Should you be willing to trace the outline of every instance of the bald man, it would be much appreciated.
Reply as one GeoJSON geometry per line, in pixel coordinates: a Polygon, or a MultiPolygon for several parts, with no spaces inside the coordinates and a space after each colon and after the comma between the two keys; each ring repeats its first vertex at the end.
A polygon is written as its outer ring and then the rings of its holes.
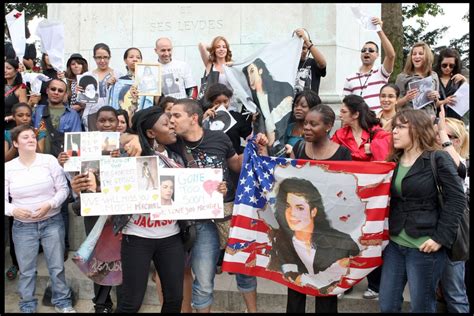
{"type": "Polygon", "coordinates": [[[173,49],[171,40],[168,38],[160,38],[156,41],[155,50],[158,56],[158,61],[162,66],[162,78],[172,78],[173,82],[179,86],[179,91],[162,89],[164,96],[170,96],[178,99],[185,98],[191,98],[195,99],[197,96],[197,85],[193,78],[191,71],[191,67],[185,62],[172,59],[172,51],[173,49]]]}

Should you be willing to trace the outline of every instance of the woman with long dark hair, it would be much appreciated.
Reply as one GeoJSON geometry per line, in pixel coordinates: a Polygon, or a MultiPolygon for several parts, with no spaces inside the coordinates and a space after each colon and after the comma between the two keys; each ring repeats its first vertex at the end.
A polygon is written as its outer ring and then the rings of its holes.
{"type": "MultiPolygon", "coordinates": [[[[447,48],[440,51],[434,70],[438,74],[439,80],[439,91],[440,97],[438,106],[445,105],[455,105],[456,101],[455,93],[463,83],[467,82],[466,77],[461,74],[462,63],[459,54],[455,49],[447,48]]],[[[449,107],[445,108],[447,118],[448,117],[453,117],[459,119],[462,117],[449,107]]]]}
{"type": "Polygon", "coordinates": [[[19,71],[19,64],[17,60],[13,59],[5,59],[4,77],[5,81],[4,90],[4,113],[5,129],[9,130],[16,126],[12,114],[12,107],[16,104],[20,102],[25,103],[27,102],[27,97],[26,86],[23,82],[21,74],[19,71]]]}
{"type": "Polygon", "coordinates": [[[363,98],[357,95],[348,95],[344,97],[340,112],[340,118],[343,126],[334,133],[331,140],[348,148],[351,152],[353,160],[362,161],[381,161],[385,160],[388,154],[391,140],[391,134],[382,129],[380,124],[380,120],[376,117],[375,112],[371,111],[363,98]]]}
{"type": "Polygon", "coordinates": [[[436,287],[441,277],[446,261],[446,249],[452,246],[466,201],[462,183],[452,160],[447,152],[440,150],[441,146],[436,142],[436,134],[430,117],[423,111],[408,109],[397,113],[392,121],[393,141],[388,161],[397,163],[391,182],[390,214],[388,219],[390,240],[383,252],[383,262],[380,286],[379,301],[381,313],[400,312],[403,299],[403,292],[407,282],[409,286],[411,311],[417,313],[436,313],[436,287]],[[437,198],[437,188],[430,160],[433,151],[443,195],[444,205],[440,205],[437,198]]]}

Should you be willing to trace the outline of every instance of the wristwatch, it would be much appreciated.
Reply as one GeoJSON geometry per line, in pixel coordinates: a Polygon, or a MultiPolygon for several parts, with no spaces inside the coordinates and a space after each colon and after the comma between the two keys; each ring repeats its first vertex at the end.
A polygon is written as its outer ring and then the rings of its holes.
{"type": "Polygon", "coordinates": [[[450,146],[453,145],[452,141],[447,141],[441,144],[442,148],[445,148],[450,146]]]}

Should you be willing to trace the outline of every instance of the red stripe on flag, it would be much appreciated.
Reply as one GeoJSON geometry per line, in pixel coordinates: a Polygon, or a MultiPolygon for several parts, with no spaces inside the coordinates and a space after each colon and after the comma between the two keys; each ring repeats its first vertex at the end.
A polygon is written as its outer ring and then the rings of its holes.
{"type": "Polygon", "coordinates": [[[382,183],[378,185],[374,187],[375,186],[365,186],[363,187],[359,186],[357,192],[358,196],[363,199],[378,196],[387,195],[387,194],[390,190],[391,183],[382,183]]]}
{"type": "Polygon", "coordinates": [[[323,161],[311,160],[299,159],[297,165],[302,166],[309,162],[311,166],[316,165],[320,165],[327,166],[328,170],[352,173],[363,174],[386,174],[393,170],[396,164],[392,162],[374,162],[356,161],[352,161],[349,163],[346,161],[323,161]]]}
{"type": "Polygon", "coordinates": [[[230,226],[233,227],[235,226],[244,228],[246,229],[258,231],[264,233],[269,233],[267,232],[271,229],[270,228],[263,220],[255,219],[240,215],[234,215],[231,220],[231,222],[230,226]]]}
{"type": "Polygon", "coordinates": [[[378,208],[366,209],[366,221],[384,221],[387,216],[387,211],[388,207],[384,208],[378,208]]]}

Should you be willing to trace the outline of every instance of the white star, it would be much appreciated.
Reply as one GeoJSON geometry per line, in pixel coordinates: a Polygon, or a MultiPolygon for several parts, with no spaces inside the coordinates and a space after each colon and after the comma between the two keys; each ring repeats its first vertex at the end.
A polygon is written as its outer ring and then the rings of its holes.
{"type": "Polygon", "coordinates": [[[246,180],[247,179],[243,178],[241,179],[240,180],[240,184],[243,185],[245,184],[246,180]]]}
{"type": "Polygon", "coordinates": [[[265,179],[268,179],[270,176],[270,174],[266,172],[264,172],[263,175],[265,179]]]}
{"type": "Polygon", "coordinates": [[[251,196],[253,197],[250,197],[249,201],[252,203],[256,203],[257,202],[257,198],[256,200],[255,196],[251,196]]]}
{"type": "Polygon", "coordinates": [[[277,157],[272,156],[269,158],[273,161],[276,161],[277,159],[277,157]]]}
{"type": "Polygon", "coordinates": [[[259,183],[255,180],[253,180],[253,183],[255,187],[258,187],[259,185],[259,183]]]}
{"type": "Polygon", "coordinates": [[[250,166],[250,164],[248,163],[245,164],[245,169],[248,169],[250,166]]]}
{"type": "Polygon", "coordinates": [[[254,174],[255,173],[251,170],[249,171],[248,172],[248,176],[253,176],[254,174]]]}
{"type": "Polygon", "coordinates": [[[249,186],[247,186],[244,188],[245,192],[245,193],[249,193],[251,189],[249,186]]]}
{"type": "Polygon", "coordinates": [[[242,200],[243,196],[243,194],[239,194],[238,197],[240,202],[242,200]]]}
{"type": "Polygon", "coordinates": [[[268,163],[265,159],[263,162],[263,164],[268,165],[269,163],[269,161],[268,163]]]}

